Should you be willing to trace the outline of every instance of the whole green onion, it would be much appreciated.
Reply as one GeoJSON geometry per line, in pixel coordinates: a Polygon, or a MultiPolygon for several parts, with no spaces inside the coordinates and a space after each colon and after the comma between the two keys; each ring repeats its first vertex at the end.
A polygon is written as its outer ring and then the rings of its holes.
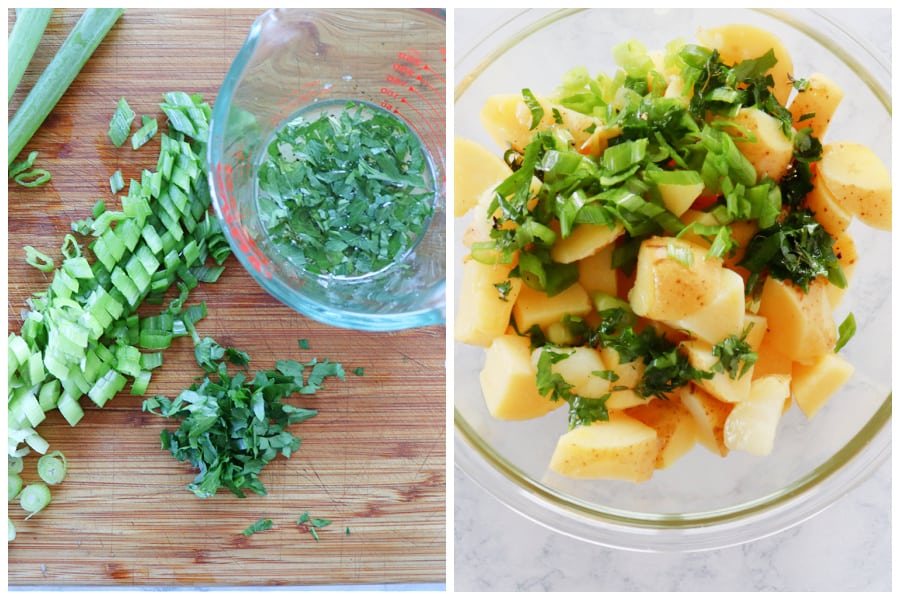
{"type": "Polygon", "coordinates": [[[52,13],[53,8],[21,8],[17,13],[17,17],[8,39],[8,103],[11,99],[41,40],[52,13]]]}
{"type": "Polygon", "coordinates": [[[85,10],[72,30],[9,123],[8,134],[8,165],[12,163],[56,105],[89,58],[124,11],[122,8],[90,8],[85,10]]]}

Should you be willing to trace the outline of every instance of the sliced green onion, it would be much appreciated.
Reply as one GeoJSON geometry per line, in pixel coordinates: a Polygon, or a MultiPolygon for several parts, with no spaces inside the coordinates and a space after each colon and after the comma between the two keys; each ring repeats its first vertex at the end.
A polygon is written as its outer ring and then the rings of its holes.
{"type": "Polygon", "coordinates": [[[856,324],[854,315],[851,311],[845,318],[838,327],[838,339],[835,346],[834,351],[836,353],[842,349],[856,333],[856,324]]]}
{"type": "Polygon", "coordinates": [[[11,474],[17,474],[21,473],[24,467],[24,462],[21,456],[16,456],[8,455],[8,472],[11,474]]]}
{"type": "Polygon", "coordinates": [[[44,32],[52,14],[52,8],[22,8],[17,10],[15,22],[8,38],[8,102],[11,100],[43,36],[44,32]]]}
{"type": "Polygon", "coordinates": [[[124,97],[121,97],[114,112],[109,124],[108,135],[113,144],[117,147],[122,146],[130,134],[131,127],[135,117],[135,114],[124,97]]]}
{"type": "Polygon", "coordinates": [[[58,102],[94,51],[124,11],[122,8],[88,8],[84,12],[8,124],[8,165],[13,162],[58,102]]]}
{"type": "Polygon", "coordinates": [[[8,501],[13,501],[23,488],[23,481],[20,475],[16,473],[8,473],[8,501]]]}
{"type": "Polygon", "coordinates": [[[117,169],[110,178],[109,180],[111,191],[114,195],[123,189],[125,185],[124,180],[121,169],[117,169]]]}
{"type": "Polygon", "coordinates": [[[523,99],[531,114],[531,122],[529,128],[530,130],[534,130],[540,123],[544,115],[544,110],[542,106],[536,98],[531,90],[526,88],[522,90],[523,99]]]}
{"type": "Polygon", "coordinates": [[[48,486],[44,483],[32,483],[27,486],[21,491],[19,496],[22,509],[29,513],[25,518],[26,520],[46,507],[51,502],[51,494],[48,486]]]}
{"type": "Polygon", "coordinates": [[[51,485],[55,485],[60,483],[64,480],[67,473],[67,461],[64,455],[59,451],[55,451],[41,457],[38,461],[37,466],[37,471],[40,478],[46,483],[51,485]]]}
{"type": "Polygon", "coordinates": [[[45,169],[40,168],[38,169],[34,169],[18,174],[13,178],[16,183],[24,187],[36,187],[44,184],[51,180],[51,175],[49,171],[45,169]]]}
{"type": "Polygon", "coordinates": [[[26,262],[32,266],[43,272],[50,272],[54,270],[55,265],[53,259],[47,255],[37,250],[31,246],[25,246],[24,249],[26,253],[26,262]]]}
{"type": "Polygon", "coordinates": [[[8,541],[14,541],[16,537],[16,530],[11,518],[8,517],[8,541]]]}
{"type": "Polygon", "coordinates": [[[156,135],[158,128],[158,124],[157,119],[144,115],[142,117],[142,126],[132,135],[131,140],[132,148],[136,150],[143,146],[156,135]]]}

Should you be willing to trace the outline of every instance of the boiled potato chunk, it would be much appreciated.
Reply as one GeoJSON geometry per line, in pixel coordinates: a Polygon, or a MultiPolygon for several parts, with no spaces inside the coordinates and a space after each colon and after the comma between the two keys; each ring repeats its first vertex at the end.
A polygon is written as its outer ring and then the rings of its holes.
{"type": "Polygon", "coordinates": [[[684,240],[670,237],[653,237],[642,242],[638,255],[634,285],[627,295],[635,313],[646,318],[658,320],[671,320],[682,319],[696,312],[714,300],[718,294],[723,271],[720,258],[706,258],[707,250],[701,245],[684,240]]]}
{"type": "Polygon", "coordinates": [[[815,218],[832,237],[836,237],[847,229],[851,222],[853,215],[840,206],[834,197],[824,184],[819,184],[816,177],[813,190],[808,193],[805,199],[805,204],[814,214],[815,218]]]}
{"type": "Polygon", "coordinates": [[[534,132],[559,125],[569,131],[572,135],[575,146],[585,153],[598,154],[606,149],[606,141],[619,133],[618,129],[605,128],[602,122],[598,119],[549,102],[545,99],[536,98],[544,110],[543,118],[532,131],[532,115],[521,94],[503,94],[489,97],[483,106],[480,114],[481,124],[502,150],[510,147],[522,151],[530,141],[534,132]],[[554,112],[561,118],[561,123],[557,124],[554,112]]]}
{"type": "Polygon", "coordinates": [[[657,186],[662,201],[667,210],[680,217],[690,208],[704,190],[704,185],[702,181],[694,183],[684,184],[658,183],[657,186]]]}
{"type": "Polygon", "coordinates": [[[793,361],[781,352],[777,344],[770,341],[769,335],[765,335],[758,349],[756,350],[758,358],[754,366],[753,373],[753,377],[757,378],[772,374],[787,375],[791,375],[793,361]]]}
{"type": "MultiPolygon", "coordinates": [[[[714,372],[713,378],[700,380],[697,385],[720,401],[736,404],[745,400],[749,397],[755,365],[751,365],[745,374],[741,377],[734,379],[726,372],[714,372]]],[[[698,340],[690,340],[679,343],[680,348],[687,354],[690,364],[697,369],[703,371],[712,371],[712,368],[720,359],[712,354],[712,344],[698,340]]]]}
{"type": "Polygon", "coordinates": [[[637,482],[646,481],[652,477],[658,453],[657,433],[654,429],[627,415],[610,412],[610,419],[574,428],[559,438],[550,462],[551,470],[565,476],[575,478],[616,479],[637,482]]]}
{"type": "Polygon", "coordinates": [[[508,277],[512,266],[500,264],[493,265],[485,264],[469,259],[462,264],[463,275],[460,287],[459,302],[455,325],[455,339],[462,343],[488,347],[494,338],[505,333],[509,324],[511,312],[522,287],[522,279],[508,277]],[[504,299],[496,285],[509,281],[510,290],[504,299]]]}
{"type": "Polygon", "coordinates": [[[841,288],[828,282],[825,286],[827,296],[831,307],[835,308],[839,306],[848,288],[856,267],[859,257],[854,240],[849,231],[845,231],[835,236],[835,242],[832,248],[842,268],[845,278],[848,283],[847,287],[841,288]]]}
{"type": "Polygon", "coordinates": [[[645,363],[641,360],[624,363],[620,362],[620,355],[616,349],[608,347],[602,347],[599,352],[607,369],[612,371],[616,374],[617,378],[611,385],[610,395],[606,402],[607,409],[625,409],[646,404],[652,399],[641,397],[632,390],[639,382],[646,368],[645,363]]]}
{"type": "Polygon", "coordinates": [[[782,281],[770,276],[764,282],[757,313],[767,319],[767,329],[766,338],[786,356],[793,361],[806,362],[831,351],[837,339],[837,335],[831,307],[826,290],[827,281],[821,277],[811,282],[806,293],[788,281],[782,281]]]}
{"type": "Polygon", "coordinates": [[[795,402],[802,411],[808,418],[812,418],[825,404],[830,397],[849,380],[854,371],[854,366],[841,356],[833,353],[820,356],[810,364],[794,363],[792,373],[791,386],[795,402]]]}
{"type": "Polygon", "coordinates": [[[767,322],[765,317],[747,312],[744,316],[744,324],[746,332],[745,341],[753,351],[759,353],[760,348],[764,339],[767,326],[767,322]]]}
{"type": "Polygon", "coordinates": [[[878,229],[889,231],[892,226],[892,186],[889,172],[878,156],[868,147],[859,143],[843,142],[824,145],[822,158],[818,165],[818,178],[832,194],[839,205],[868,225],[878,229]]]}
{"type": "Polygon", "coordinates": [[[724,436],[725,442],[730,450],[743,451],[759,456],[764,456],[770,454],[774,445],[774,440],[786,398],[790,396],[790,377],[781,375],[771,375],[754,380],[749,398],[737,404],[729,415],[725,423],[724,436]]]}
{"type": "Polygon", "coordinates": [[[571,393],[586,398],[600,398],[609,391],[610,381],[600,375],[606,368],[600,352],[593,348],[585,346],[561,348],[547,345],[534,350],[531,356],[531,362],[536,371],[541,355],[548,351],[557,354],[565,355],[565,357],[552,364],[551,369],[554,374],[558,374],[564,381],[571,385],[571,393]]]}
{"type": "Polygon", "coordinates": [[[665,321],[666,324],[673,328],[687,331],[692,336],[714,345],[730,335],[740,336],[743,331],[745,314],[745,293],[743,277],[733,271],[724,268],[719,292],[713,300],[694,313],[681,319],[665,321]]]}
{"type": "Polygon", "coordinates": [[[821,140],[823,139],[830,123],[844,95],[843,89],[835,82],[825,75],[820,73],[814,73],[805,78],[808,86],[803,91],[799,91],[792,101],[789,107],[795,130],[811,128],[813,136],[821,140]]]}
{"type": "Polygon", "coordinates": [[[681,390],[680,397],[683,406],[692,414],[696,428],[696,434],[698,442],[713,453],[723,457],[729,453],[729,449],[724,440],[724,429],[727,418],[736,405],[718,400],[697,386],[689,385],[681,390]]]}
{"type": "Polygon", "coordinates": [[[601,292],[614,296],[618,295],[618,281],[617,270],[612,265],[612,258],[614,246],[610,245],[593,254],[578,261],[579,282],[588,293],[601,292]]]}
{"type": "Polygon", "coordinates": [[[562,406],[563,402],[551,400],[539,394],[536,382],[536,372],[531,361],[531,352],[529,338],[514,334],[505,334],[495,338],[487,350],[484,365],[480,375],[481,388],[488,410],[493,417],[506,420],[519,420],[540,417],[562,406]]]}
{"type": "Polygon", "coordinates": [[[526,331],[536,324],[543,328],[555,322],[561,321],[565,315],[583,316],[591,312],[592,304],[588,294],[580,284],[576,282],[566,290],[549,297],[545,292],[534,289],[526,285],[522,286],[512,310],[519,331],[526,331]]]}
{"type": "Polygon", "coordinates": [[[592,255],[605,248],[610,246],[624,233],[625,229],[623,225],[617,222],[613,227],[602,224],[593,224],[587,223],[577,225],[566,238],[558,238],[549,253],[554,262],[565,264],[572,263],[592,255]]]}
{"type": "Polygon", "coordinates": [[[501,182],[512,174],[511,169],[498,154],[489,150],[477,142],[466,138],[456,137],[454,141],[454,213],[456,217],[463,216],[476,204],[481,196],[488,190],[492,190],[501,182]]]}
{"type": "MultiPolygon", "coordinates": [[[[753,108],[742,108],[735,117],[729,119],[746,129],[755,139],[742,141],[739,136],[735,140],[737,147],[753,166],[759,178],[767,176],[778,182],[785,175],[792,160],[794,147],[792,139],[785,135],[780,121],[759,109],[753,108]]],[[[732,127],[725,130],[737,133],[732,127]]]]}
{"type": "Polygon", "coordinates": [[[773,93],[782,105],[786,106],[792,90],[793,61],[789,53],[779,38],[770,32],[755,26],[736,24],[731,24],[698,31],[697,37],[701,44],[718,50],[723,62],[730,65],[746,60],[759,58],[772,49],[777,62],[769,71],[773,78],[774,84],[773,93]]]}
{"type": "Polygon", "coordinates": [[[669,467],[694,447],[697,436],[696,432],[697,428],[692,415],[677,398],[666,400],[655,398],[649,403],[626,410],[627,414],[656,430],[659,447],[655,465],[657,469],[663,469],[669,467]]]}

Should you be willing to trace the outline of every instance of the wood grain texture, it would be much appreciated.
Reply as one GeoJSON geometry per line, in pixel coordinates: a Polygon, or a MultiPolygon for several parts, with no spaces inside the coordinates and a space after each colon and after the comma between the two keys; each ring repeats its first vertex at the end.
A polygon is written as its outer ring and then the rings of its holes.
{"type": "MultiPolygon", "coordinates": [[[[232,256],[220,281],[195,288],[189,303],[206,301],[210,315],[198,324],[199,333],[250,353],[252,369],[270,369],[279,358],[328,359],[344,363],[347,381],[331,379],[317,395],[293,397],[292,403],[320,411],[316,418],[293,427],[304,440],[297,455],[272,461],[261,477],[270,494],[239,499],[226,490],[202,501],[185,489],[195,472],[160,448],[159,431],[175,424],[141,411],[141,398],[122,393],[100,410],[83,400],[87,415],[72,429],[54,410],[38,431],[69,459],[67,481],[55,487],[52,506],[27,522],[19,505],[10,502],[9,512],[18,525],[18,538],[9,545],[9,585],[255,586],[445,582],[446,458],[445,327],[431,327],[396,333],[368,333],[335,329],[298,315],[263,292],[232,256]],[[333,521],[314,538],[295,524],[302,512],[333,521]],[[274,520],[274,529],[245,538],[241,532],[262,516],[274,520]],[[309,349],[299,348],[299,339],[308,339],[309,349]]],[[[18,332],[28,296],[47,287],[48,277],[25,264],[23,246],[28,245],[55,256],[72,221],[85,218],[98,198],[111,199],[108,178],[118,168],[127,180],[156,165],[158,138],[139,150],[113,147],[105,134],[118,98],[125,96],[135,113],[162,116],[157,106],[166,91],[200,92],[211,103],[258,10],[195,10],[165,11],[128,9],[24,151],[40,150],[39,165],[52,171],[52,182],[36,189],[8,186],[8,329],[18,332]]],[[[199,376],[189,338],[181,338],[166,351],[163,366],[156,370],[148,393],[173,396],[199,376]]],[[[41,44],[9,108],[11,116],[76,20],[79,11],[56,9],[41,44]]],[[[26,481],[36,478],[32,459],[23,474],[26,481]]]]}

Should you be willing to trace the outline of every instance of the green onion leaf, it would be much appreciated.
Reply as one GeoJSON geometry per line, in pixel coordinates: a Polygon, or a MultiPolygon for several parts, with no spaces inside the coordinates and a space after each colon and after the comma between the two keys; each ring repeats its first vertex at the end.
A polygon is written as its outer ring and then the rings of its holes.
{"type": "Polygon", "coordinates": [[[842,349],[856,333],[856,324],[854,315],[851,311],[845,318],[838,327],[838,339],[835,346],[834,351],[836,353],[842,349]]]}

